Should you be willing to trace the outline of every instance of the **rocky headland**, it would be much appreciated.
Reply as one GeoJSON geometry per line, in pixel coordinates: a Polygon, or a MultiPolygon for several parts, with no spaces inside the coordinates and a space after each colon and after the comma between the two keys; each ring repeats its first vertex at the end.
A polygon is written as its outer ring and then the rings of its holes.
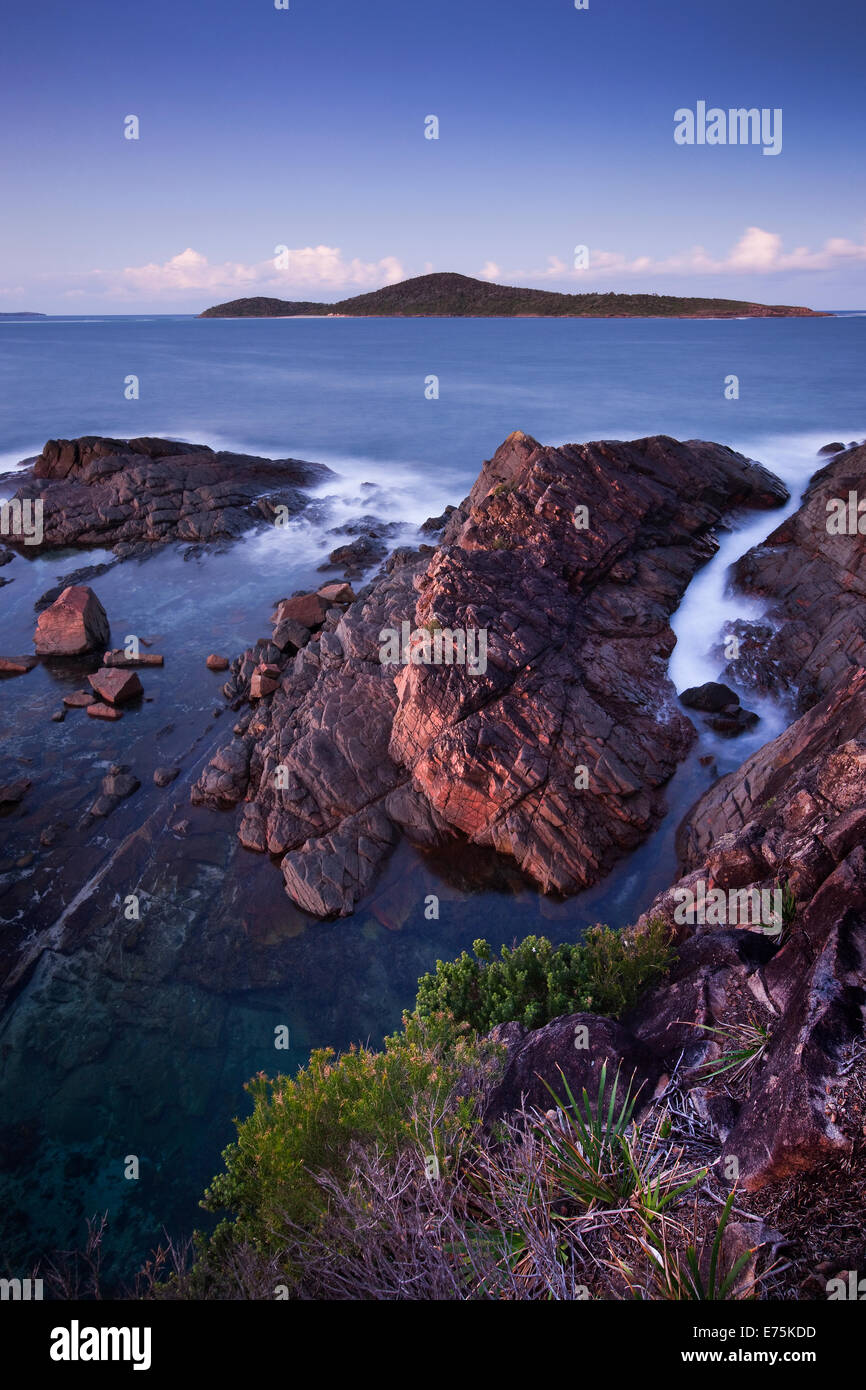
{"type": "MultiPolygon", "coordinates": [[[[236,717],[232,736],[212,740],[189,773],[161,763],[152,777],[158,788],[175,782],[195,806],[228,813],[220,826],[246,849],[271,856],[291,903],[320,920],[349,917],[370,894],[401,839],[420,850],[494,852],[540,892],[558,900],[598,883],[661,824],[667,810],[665,787],[706,728],[733,738],[757,727],[739,697],[774,695],[790,713],[787,728],[706,789],[678,826],[676,880],[645,904],[638,935],[667,924],[677,953],[671,972],[617,1021],[582,1011],[531,1030],[513,1021],[496,1030],[505,1051],[504,1073],[485,1101],[488,1122],[550,1101],[542,1082],[562,1072],[574,1091],[597,1088],[602,1066],[624,1066],[640,1088],[642,1107],[667,1096],[782,1236],[813,1211],[829,1183],[844,1210],[862,1208],[866,1093],[866,623],[859,495],[866,495],[866,446],[836,447],[791,515],[774,528],[770,514],[789,500],[784,484],[761,466],[718,444],[663,437],[546,447],[518,430],[484,465],[468,497],[421,528],[432,543],[395,549],[371,576],[387,528],[369,517],[358,534],[375,548],[353,556],[361,587],[337,579],[274,599],[270,634],[233,659],[201,650],[236,717]],[[767,538],[733,566],[736,587],[767,602],[762,619],[733,624],[739,654],[727,661],[719,648],[718,680],[678,695],[666,672],[674,641],[670,620],[694,575],[718,550],[717,535],[746,510],[768,511],[767,538]],[[726,1056],[747,1037],[747,1065],[727,1076],[726,1056]],[[576,1051],[574,1030],[583,1026],[593,1045],[576,1051]],[[766,898],[777,904],[769,918],[750,909],[766,898]]],[[[303,490],[325,476],[316,465],[243,458],[167,441],[81,440],[49,443],[18,495],[46,500],[46,546],[112,542],[122,557],[140,543],[230,538],[271,516],[273,505],[304,506],[303,490]]],[[[161,664],[161,655],[110,650],[109,615],[87,587],[71,583],[42,607],[35,631],[36,656],[4,657],[2,674],[26,677],[38,658],[88,653],[87,685],[64,700],[95,718],[116,719],[146,690],[133,668],[161,664]]],[[[63,914],[63,930],[27,942],[26,963],[3,955],[14,989],[46,947],[68,951],[86,927],[86,902],[63,914]]],[[[141,785],[127,766],[117,762],[103,779],[90,817],[108,816],[141,785]]],[[[834,1237],[821,1226],[828,1267],[863,1258],[854,1236],[834,1237]]],[[[3,814],[15,815],[30,795],[31,779],[18,775],[2,789],[3,814]]],[[[133,833],[119,854],[137,856],[133,833]]]]}
{"type": "Polygon", "coordinates": [[[435,552],[397,551],[357,599],[293,614],[302,627],[286,628],[284,604],[274,613],[274,641],[249,652],[237,664],[225,693],[239,706],[252,699],[232,742],[216,756],[195,789],[195,799],[220,807],[244,803],[239,835],[246,847],[280,856],[288,894],[317,916],[347,915],[368,890],[400,834],[425,847],[461,839],[511,857],[544,890],[570,894],[594,882],[656,826],[664,813],[663,787],[696,737],[665,671],[674,640],[668,621],[695,570],[715,552],[714,527],[739,508],[774,508],[787,499],[784,486],[764,469],[720,446],[662,438],[546,448],[518,431],[486,463],[468,498],[449,516],[435,552]],[[407,655],[405,664],[382,664],[383,632],[401,633],[405,623],[411,633],[446,634],[449,645],[438,664],[407,655]],[[459,634],[486,633],[486,668],[473,673],[455,658],[459,634]],[[268,689],[252,685],[264,665],[268,689]]]}
{"type": "Polygon", "coordinates": [[[19,482],[12,502],[42,503],[42,535],[25,544],[30,553],[67,546],[106,546],[122,556],[174,541],[199,543],[233,539],[254,526],[298,513],[307,501],[304,491],[331,476],[327,466],[293,459],[270,459],[212,450],[208,446],[155,438],[121,440],[93,436],[70,440],[50,440],[29,468],[5,476],[0,482],[19,482]]]}

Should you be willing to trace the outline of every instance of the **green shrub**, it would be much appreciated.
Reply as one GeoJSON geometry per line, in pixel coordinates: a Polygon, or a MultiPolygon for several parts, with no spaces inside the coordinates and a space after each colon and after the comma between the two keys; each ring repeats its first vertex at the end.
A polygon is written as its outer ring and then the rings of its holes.
{"type": "Polygon", "coordinates": [[[527,937],[512,949],[502,946],[499,958],[494,958],[486,940],[473,942],[474,958],[465,952],[454,962],[437,962],[436,971],[421,978],[415,1007],[421,1019],[445,1012],[483,1035],[497,1024],[515,1020],[533,1030],[562,1015],[586,1010],[617,1018],[635,1003],[643,989],[666,973],[673,958],[670,927],[661,919],[653,919],[645,933],[615,932],[601,925],[590,928],[582,942],[554,947],[546,937],[527,937]]]}
{"type": "Polygon", "coordinates": [[[403,1031],[386,1038],[382,1053],[356,1046],[336,1058],[332,1049],[318,1049],[295,1077],[260,1075],[246,1085],[254,1100],[253,1114],[237,1123],[238,1139],[224,1151],[225,1171],[214,1178],[201,1203],[208,1210],[230,1209],[236,1219],[229,1233],[225,1221],[214,1235],[218,1246],[228,1238],[248,1240],[263,1250],[279,1248],[280,1232],[290,1223],[313,1227],[324,1213],[323,1192],[313,1175],[320,1171],[343,1175],[352,1144],[371,1144],[386,1156],[411,1145],[425,1154],[435,1152],[441,1169],[447,1169],[450,1151],[460,1138],[475,1129],[479,1075],[486,1069],[493,1070],[500,1050],[468,1036],[449,1019],[430,1015],[424,1020],[405,1016],[403,1031]]]}

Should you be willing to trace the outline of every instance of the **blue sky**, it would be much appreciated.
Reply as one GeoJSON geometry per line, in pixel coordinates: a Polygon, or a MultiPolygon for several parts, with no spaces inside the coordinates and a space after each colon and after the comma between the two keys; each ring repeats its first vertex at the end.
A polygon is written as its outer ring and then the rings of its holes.
{"type": "Polygon", "coordinates": [[[0,310],[195,312],[219,300],[254,293],[331,300],[433,268],[564,290],[618,289],[732,296],[829,308],[866,308],[866,109],[862,100],[863,11],[854,0],[726,0],[593,0],[580,12],[570,0],[295,0],[282,12],[269,0],[153,0],[139,6],[104,0],[6,0],[0,79],[0,310]],[[776,157],[753,145],[679,146],[673,141],[674,112],[703,102],[718,107],[782,108],[783,143],[776,157]],[[140,119],[139,140],[124,140],[124,117],[140,119]],[[439,140],[423,138],[427,115],[439,117],[439,140]],[[573,266],[577,245],[589,247],[588,268],[573,266]]]}

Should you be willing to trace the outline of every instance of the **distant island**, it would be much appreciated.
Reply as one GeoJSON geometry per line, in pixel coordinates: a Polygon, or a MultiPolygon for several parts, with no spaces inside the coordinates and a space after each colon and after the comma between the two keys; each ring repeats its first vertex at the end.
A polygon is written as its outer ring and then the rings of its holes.
{"type": "Polygon", "coordinates": [[[0,320],[15,319],[26,319],[26,320],[47,318],[47,314],[36,312],[2,312],[0,315],[0,320]]]}
{"type": "Polygon", "coordinates": [[[260,296],[237,299],[208,308],[198,317],[393,316],[483,317],[679,317],[698,318],[796,316],[827,316],[805,307],[769,305],[736,300],[644,294],[591,293],[575,294],[500,285],[455,273],[443,272],[420,276],[330,304],[306,301],[290,301],[260,296]]]}

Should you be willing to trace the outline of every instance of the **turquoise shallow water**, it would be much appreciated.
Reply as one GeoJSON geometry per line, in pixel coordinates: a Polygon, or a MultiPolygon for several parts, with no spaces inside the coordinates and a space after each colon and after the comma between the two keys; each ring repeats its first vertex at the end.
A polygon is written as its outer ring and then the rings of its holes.
{"type": "MultiPolygon", "coordinates": [[[[93,579],[116,633],[141,632],[167,657],[164,669],[142,673],[148,701],[115,727],[74,716],[50,723],[69,676],[45,666],[0,686],[1,770],[30,776],[34,788],[21,810],[0,822],[0,923],[66,924],[1,1019],[0,1266],[20,1276],[33,1255],[80,1243],[87,1215],[109,1211],[106,1256],[111,1277],[127,1277],[165,1229],[181,1234],[203,1219],[195,1205],[245,1104],[242,1083],[255,1072],[303,1063],[311,1046],[380,1039],[412,1001],[417,975],[482,935],[498,943],[535,930],[563,940],[597,919],[622,926],[673,874],[676,819],[707,783],[695,753],[669,786],[670,815],[655,837],[592,892],[563,905],[542,899],[502,864],[474,855],[422,858],[403,846],[355,917],[337,924],[313,923],[290,905],[271,862],[240,850],[232,833],[234,817],[188,807],[188,781],[232,715],[215,716],[220,680],[202,667],[208,650],[232,655],[264,632],[273,600],[314,580],[332,526],[364,510],[402,522],[407,540],[420,520],[465,496],[483,459],[516,427],[548,442],[659,433],[717,439],[764,461],[800,489],[821,443],[863,437],[864,318],[744,321],[334,320],[231,321],[133,317],[0,323],[0,456],[6,469],[53,436],[156,434],[326,462],[337,472],[311,516],[283,532],[252,537],[224,553],[186,560],[180,547],[93,579]],[[109,763],[130,763],[143,788],[91,835],[74,829],[109,763]],[[152,788],[154,764],[180,762],[184,775],[165,793],[152,788]],[[134,890],[144,903],[140,924],[124,921],[121,900],[134,890]],[[70,827],[51,848],[38,845],[41,829],[64,819],[70,827]],[[440,920],[425,921],[422,902],[429,891],[441,898],[440,920]],[[127,1154],[141,1156],[140,1180],[122,1178],[127,1154]],[[290,1052],[274,1052],[274,1028],[289,1026],[290,1052]],[[124,378],[139,376],[140,400],[124,401],[124,378]],[[724,380],[738,375],[740,399],[724,400],[724,380]],[[439,376],[439,400],[424,399],[425,378],[439,376]],[[191,822],[183,838],[167,829],[181,818],[191,822]]],[[[102,556],[16,559],[1,572],[14,581],[0,591],[0,651],[29,649],[37,597],[63,573],[102,556]]],[[[718,631],[724,567],[747,541],[734,536],[696,606],[687,596],[675,621],[683,642],[675,662],[685,675],[718,631]]],[[[724,771],[767,735],[768,724],[749,741],[715,748],[724,771]]]]}

